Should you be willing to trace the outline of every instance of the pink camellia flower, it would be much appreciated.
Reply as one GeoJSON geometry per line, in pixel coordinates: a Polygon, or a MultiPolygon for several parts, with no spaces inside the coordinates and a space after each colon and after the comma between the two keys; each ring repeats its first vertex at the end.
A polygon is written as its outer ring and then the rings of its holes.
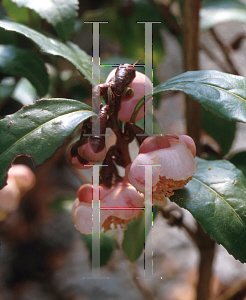
{"type": "Polygon", "coordinates": [[[152,176],[153,196],[153,201],[156,202],[165,201],[165,197],[169,197],[174,194],[173,190],[181,189],[191,180],[193,175],[197,169],[197,164],[195,160],[196,148],[193,139],[185,135],[178,136],[172,135],[167,135],[163,136],[151,136],[145,139],[141,145],[139,150],[139,154],[133,162],[127,167],[126,172],[130,183],[134,186],[141,192],[145,192],[145,173],[144,166],[138,166],[141,165],[161,165],[159,166],[152,167],[153,173],[149,176],[152,176]]]}
{"type": "MultiPolygon", "coordinates": [[[[122,228],[134,218],[138,217],[142,213],[141,210],[144,200],[144,195],[138,192],[130,183],[123,181],[124,182],[117,183],[110,188],[108,188],[104,185],[97,186],[97,185],[86,184],[80,187],[78,191],[78,196],[75,201],[72,210],[72,218],[77,229],[82,233],[87,234],[91,234],[93,225],[92,218],[92,214],[93,210],[92,205],[93,193],[93,189],[99,190],[100,196],[100,227],[104,229],[104,231],[110,230],[112,223],[116,229],[118,224],[122,228]]],[[[93,201],[93,207],[99,208],[99,202],[93,201]]],[[[98,231],[98,228],[93,228],[94,233],[98,231]]]]}
{"type": "MultiPolygon", "coordinates": [[[[136,105],[143,96],[152,91],[152,83],[150,79],[142,73],[137,71],[136,72],[136,76],[133,81],[129,84],[129,87],[133,89],[134,93],[130,97],[126,94],[122,101],[118,116],[119,119],[124,122],[130,121],[131,116],[134,110],[136,105]]],[[[138,121],[144,117],[144,105],[140,110],[138,114],[137,113],[136,121],[138,121]]],[[[115,73],[116,69],[113,69],[109,74],[107,78],[106,82],[109,82],[115,75],[115,73]]],[[[146,111],[151,103],[150,99],[148,99],[148,100],[145,104],[145,109],[146,111]]]]}

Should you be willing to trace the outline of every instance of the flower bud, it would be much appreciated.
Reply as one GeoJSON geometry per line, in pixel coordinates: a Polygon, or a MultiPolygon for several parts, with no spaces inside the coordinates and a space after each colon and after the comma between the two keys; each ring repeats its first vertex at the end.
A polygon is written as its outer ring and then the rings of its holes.
{"type": "Polygon", "coordinates": [[[83,170],[91,168],[95,163],[90,162],[80,157],[77,152],[77,147],[76,143],[75,143],[71,145],[68,151],[67,157],[69,161],[75,168],[83,170]]]}
{"type": "MultiPolygon", "coordinates": [[[[128,86],[129,88],[133,89],[133,94],[127,92],[123,98],[120,109],[118,114],[118,118],[122,121],[125,122],[130,121],[131,116],[134,110],[136,105],[144,96],[145,95],[151,91],[152,87],[152,83],[150,79],[142,73],[137,71],[136,72],[136,76],[133,80],[128,86]]],[[[144,117],[144,106],[143,106],[138,113],[136,119],[136,121],[138,121],[144,117]]],[[[108,82],[115,76],[115,72],[116,68],[109,73],[106,82],[108,82]]],[[[150,98],[145,104],[145,109],[146,111],[151,103],[150,98]]]]}
{"type": "Polygon", "coordinates": [[[96,144],[97,140],[95,139],[89,139],[89,142],[83,144],[78,147],[78,153],[82,158],[86,160],[95,163],[93,164],[103,161],[106,155],[106,148],[104,144],[104,147],[97,147],[97,145],[94,146],[93,144],[96,144]]]}
{"type": "MultiPolygon", "coordinates": [[[[92,227],[93,229],[93,233],[94,233],[98,232],[98,228],[99,226],[95,226],[99,224],[94,224],[94,227],[93,226],[92,215],[94,206],[97,209],[99,209],[99,202],[97,201],[93,201],[93,208],[92,207],[93,193],[93,189],[97,189],[97,193],[99,188],[99,187],[95,185],[93,186],[90,184],[86,184],[82,186],[81,186],[79,190],[78,191],[78,197],[75,201],[73,205],[72,212],[72,218],[75,224],[76,229],[82,233],[85,234],[91,234],[92,232],[92,227]]],[[[103,222],[109,217],[109,214],[105,211],[100,213],[100,223],[100,227],[102,227],[103,222]]]]}
{"type": "Polygon", "coordinates": [[[144,195],[140,193],[128,182],[120,182],[111,188],[111,192],[104,197],[101,206],[104,207],[111,207],[108,212],[112,215],[122,219],[131,219],[138,216],[139,212],[136,208],[140,209],[143,205],[144,199],[144,195]]]}

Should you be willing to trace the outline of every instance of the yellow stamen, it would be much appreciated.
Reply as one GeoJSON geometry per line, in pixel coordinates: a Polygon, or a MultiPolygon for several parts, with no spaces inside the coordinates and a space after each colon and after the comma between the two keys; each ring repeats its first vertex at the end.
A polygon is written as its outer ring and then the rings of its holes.
{"type": "MultiPolygon", "coordinates": [[[[113,216],[109,216],[104,222],[102,225],[103,229],[104,227],[104,232],[108,231],[108,230],[112,229],[111,225],[113,224],[114,228],[116,229],[118,226],[119,225],[121,229],[125,229],[126,231],[127,227],[126,224],[127,224],[133,219],[126,219],[128,220],[123,219],[113,216]]],[[[143,214],[143,211],[140,211],[137,217],[139,217],[143,214]]],[[[133,218],[135,221],[136,217],[133,218]]]]}
{"type": "Polygon", "coordinates": [[[192,178],[192,176],[191,176],[186,180],[181,180],[177,181],[172,179],[166,179],[166,177],[164,176],[159,176],[159,180],[153,192],[153,197],[158,201],[164,201],[165,197],[162,196],[164,195],[169,198],[171,196],[174,194],[173,189],[182,189],[192,178]]]}

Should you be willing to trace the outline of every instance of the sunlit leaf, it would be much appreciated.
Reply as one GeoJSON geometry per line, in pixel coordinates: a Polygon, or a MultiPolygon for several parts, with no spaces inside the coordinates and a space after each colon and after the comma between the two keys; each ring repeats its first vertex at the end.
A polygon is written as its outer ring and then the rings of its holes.
{"type": "MultiPolygon", "coordinates": [[[[166,81],[155,87],[153,93],[155,94],[166,91],[175,91],[177,90],[182,91],[201,103],[203,107],[209,110],[214,114],[226,120],[231,120],[243,122],[246,122],[246,79],[243,77],[217,71],[206,70],[202,71],[191,71],[181,74],[166,81]]],[[[147,94],[146,98],[150,96],[147,94]]]]}
{"type": "Polygon", "coordinates": [[[13,91],[14,91],[15,87],[16,84],[14,80],[3,80],[0,84],[0,102],[5,99],[10,96],[13,91]]]}
{"type": "MultiPolygon", "coordinates": [[[[86,52],[81,49],[76,45],[71,42],[65,44],[55,39],[47,37],[44,35],[24,25],[9,21],[0,20],[0,27],[1,27],[7,30],[17,32],[23,35],[32,40],[42,53],[49,54],[59,56],[64,58],[74,65],[81,74],[90,82],[92,82],[92,63],[91,58],[86,52]]],[[[99,81],[94,78],[95,82],[99,81]]]]}
{"type": "Polygon", "coordinates": [[[204,0],[202,7],[200,11],[200,28],[203,30],[207,30],[222,22],[234,21],[246,23],[246,5],[240,1],[234,0],[204,0]]]}
{"type": "Polygon", "coordinates": [[[78,4],[78,0],[45,0],[41,1],[25,0],[11,0],[15,3],[20,7],[27,7],[34,10],[37,13],[43,18],[47,20],[47,22],[53,25],[57,32],[60,37],[64,40],[68,39],[74,29],[74,25],[77,14],[78,4]]]}

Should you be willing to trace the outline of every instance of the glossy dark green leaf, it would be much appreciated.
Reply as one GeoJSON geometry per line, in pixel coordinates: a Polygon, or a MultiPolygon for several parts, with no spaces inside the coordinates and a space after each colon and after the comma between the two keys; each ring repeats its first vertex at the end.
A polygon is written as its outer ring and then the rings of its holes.
{"type": "MultiPolygon", "coordinates": [[[[23,35],[32,40],[42,53],[49,54],[59,56],[64,58],[74,65],[81,74],[90,82],[92,82],[92,63],[91,58],[86,52],[81,49],[76,45],[71,42],[67,42],[67,45],[55,39],[47,37],[44,35],[24,25],[9,21],[0,20],[0,26],[6,30],[17,32],[23,35]]],[[[98,82],[98,80],[95,79],[95,82],[98,82]]]]}
{"type": "Polygon", "coordinates": [[[204,0],[202,7],[200,11],[200,28],[203,30],[207,30],[222,22],[235,21],[246,23],[246,5],[240,1],[234,0],[204,0]]]}
{"type": "Polygon", "coordinates": [[[202,109],[202,128],[219,144],[222,150],[222,155],[223,155],[227,154],[230,149],[235,136],[236,126],[236,122],[229,122],[222,119],[216,117],[212,114],[204,109],[202,109]]]}
{"type": "Polygon", "coordinates": [[[36,53],[30,50],[26,49],[21,49],[17,47],[10,45],[0,45],[0,72],[4,74],[18,76],[27,78],[33,85],[36,88],[39,95],[43,96],[47,93],[49,84],[49,79],[47,71],[43,61],[36,53]]]}
{"type": "Polygon", "coordinates": [[[36,165],[42,164],[45,160],[53,155],[59,146],[63,144],[64,140],[70,136],[78,125],[83,121],[94,115],[91,111],[90,107],[76,100],[62,99],[42,99],[44,100],[39,100],[28,106],[23,107],[22,109],[11,115],[7,115],[4,119],[0,120],[0,188],[4,185],[6,177],[6,170],[9,168],[14,157],[23,153],[32,157],[36,165]]]}
{"type": "Polygon", "coordinates": [[[229,159],[231,163],[233,163],[236,167],[242,171],[245,177],[246,177],[246,151],[244,151],[236,153],[229,159]]]}
{"type": "Polygon", "coordinates": [[[74,28],[74,25],[77,14],[78,4],[78,0],[45,0],[41,1],[25,0],[11,0],[15,3],[20,7],[27,7],[33,10],[37,13],[43,18],[47,20],[47,22],[53,25],[57,32],[60,37],[64,40],[69,38],[74,28]]]}
{"type": "Polygon", "coordinates": [[[194,217],[201,225],[203,229],[215,239],[218,244],[222,244],[227,250],[231,254],[237,259],[244,263],[246,260],[246,181],[241,171],[237,169],[234,165],[229,162],[224,160],[212,161],[208,161],[197,158],[198,165],[198,169],[192,180],[181,190],[176,191],[170,200],[178,204],[179,206],[189,210],[194,217]]]}
{"type": "Polygon", "coordinates": [[[232,120],[242,122],[246,122],[246,79],[243,77],[229,74],[217,71],[206,70],[202,71],[189,71],[172,78],[162,83],[153,89],[154,94],[166,91],[175,90],[183,91],[185,93],[189,95],[194,99],[201,103],[204,108],[209,110],[214,114],[226,120],[232,120]]]}
{"type": "MultiPolygon", "coordinates": [[[[124,232],[124,237],[122,245],[122,247],[127,257],[130,261],[134,261],[138,259],[140,256],[144,248],[145,238],[145,231],[146,229],[148,235],[150,228],[151,227],[145,228],[145,216],[144,214],[136,220],[132,220],[129,224],[127,224],[128,229],[124,232]]],[[[158,206],[154,206],[153,213],[153,218],[155,218],[157,214],[159,208],[158,206]]]]}
{"type": "MultiPolygon", "coordinates": [[[[112,256],[113,252],[116,247],[116,243],[115,239],[109,236],[108,233],[102,233],[104,232],[100,233],[100,266],[102,266],[106,265],[112,256]]],[[[85,242],[90,254],[90,260],[92,260],[92,237],[91,233],[90,235],[81,234],[82,238],[84,241],[85,242]]]]}

